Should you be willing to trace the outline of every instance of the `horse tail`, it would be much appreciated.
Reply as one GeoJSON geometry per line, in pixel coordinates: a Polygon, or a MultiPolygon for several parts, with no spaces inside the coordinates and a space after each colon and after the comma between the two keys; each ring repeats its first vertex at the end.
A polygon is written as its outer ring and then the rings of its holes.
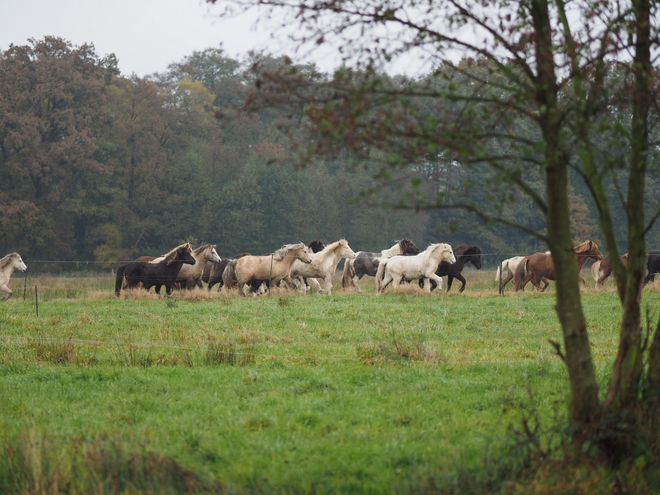
{"type": "Polygon", "coordinates": [[[127,265],[121,265],[117,270],[115,280],[115,293],[116,297],[120,297],[121,286],[123,281],[124,273],[126,266],[127,265]]]}
{"type": "Polygon", "coordinates": [[[382,282],[384,279],[384,274],[387,263],[389,259],[389,258],[385,259],[384,259],[379,263],[375,278],[376,278],[376,284],[377,292],[381,292],[383,288],[382,286],[382,282]]]}
{"type": "Polygon", "coordinates": [[[592,264],[591,269],[591,274],[594,279],[596,283],[596,287],[598,287],[598,281],[601,275],[600,265],[600,261],[597,261],[592,264]]]}
{"type": "Polygon", "coordinates": [[[515,291],[524,290],[523,284],[527,271],[527,265],[530,257],[525,257],[518,265],[515,272],[514,277],[514,283],[515,291]]]}
{"type": "Polygon", "coordinates": [[[345,262],[342,275],[342,288],[346,289],[352,285],[352,280],[356,275],[352,259],[346,259],[345,262]]]}
{"type": "Polygon", "coordinates": [[[226,266],[223,272],[222,277],[223,286],[228,289],[237,287],[238,279],[236,271],[236,260],[231,260],[226,266]]]}
{"type": "Polygon", "coordinates": [[[505,262],[503,262],[498,265],[495,276],[495,280],[498,281],[500,280],[500,272],[504,270],[505,266],[504,267],[505,262]]]}

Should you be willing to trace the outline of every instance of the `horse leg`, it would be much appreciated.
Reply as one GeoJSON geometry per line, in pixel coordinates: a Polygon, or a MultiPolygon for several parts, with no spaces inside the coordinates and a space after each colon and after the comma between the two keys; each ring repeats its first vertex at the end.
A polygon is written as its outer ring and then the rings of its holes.
{"type": "Polygon", "coordinates": [[[386,273],[380,286],[377,290],[377,294],[379,295],[383,292],[387,285],[389,285],[393,280],[393,278],[387,273],[386,273]]]}
{"type": "Polygon", "coordinates": [[[447,278],[447,287],[446,291],[449,292],[449,289],[450,291],[452,285],[453,279],[456,276],[449,274],[447,278]]]}
{"type": "Polygon", "coordinates": [[[358,282],[362,278],[363,274],[359,274],[361,275],[356,275],[352,280],[353,285],[358,293],[362,293],[363,291],[359,285],[358,282]]]}
{"type": "MultiPolygon", "coordinates": [[[[524,277],[521,284],[520,283],[520,287],[516,287],[515,291],[523,291],[524,293],[525,287],[534,277],[534,273],[530,272],[524,277]]],[[[537,282],[535,285],[537,288],[541,288],[540,287],[537,282]]]]}
{"type": "Polygon", "coordinates": [[[6,301],[7,300],[12,296],[13,292],[8,286],[4,285],[2,286],[0,286],[0,291],[2,291],[6,293],[7,294],[2,300],[2,301],[6,301]]]}
{"type": "MultiPolygon", "coordinates": [[[[432,288],[432,282],[435,282],[437,286],[439,291],[442,290],[442,285],[443,283],[442,278],[437,275],[438,274],[432,273],[434,274],[431,274],[429,279],[425,279],[425,286],[426,284],[426,280],[430,281],[429,282],[429,292],[431,292],[432,288]]],[[[449,275],[450,279],[451,281],[451,275],[450,277],[449,275]]],[[[448,284],[450,283],[449,281],[448,284]]]]}
{"type": "MultiPolygon", "coordinates": [[[[318,293],[323,294],[327,294],[326,290],[323,290],[322,286],[316,278],[309,278],[308,281],[312,285],[316,288],[318,293]]],[[[326,283],[326,287],[328,286],[328,282],[327,279],[324,279],[326,283]]],[[[330,288],[332,286],[331,282],[330,284],[330,288]]]]}
{"type": "Polygon", "coordinates": [[[533,276],[530,281],[536,288],[539,292],[544,292],[545,290],[549,284],[547,283],[546,282],[544,287],[541,287],[541,286],[540,282],[544,279],[537,277],[533,276]]]}
{"type": "Polygon", "coordinates": [[[514,276],[513,272],[509,271],[508,270],[506,278],[504,278],[499,286],[499,290],[498,291],[500,295],[504,292],[504,288],[514,277],[514,276]]]}
{"type": "Polygon", "coordinates": [[[326,295],[331,293],[332,284],[331,279],[330,281],[331,276],[323,278],[326,289],[325,290],[316,278],[311,278],[307,280],[316,288],[318,293],[326,295]]]}

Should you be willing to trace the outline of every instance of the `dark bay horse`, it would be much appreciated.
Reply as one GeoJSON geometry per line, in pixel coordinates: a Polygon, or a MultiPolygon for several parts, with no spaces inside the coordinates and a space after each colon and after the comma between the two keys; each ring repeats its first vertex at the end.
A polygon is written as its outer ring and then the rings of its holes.
{"type": "Polygon", "coordinates": [[[342,277],[342,287],[345,289],[352,286],[355,287],[358,292],[362,292],[357,282],[365,275],[375,276],[377,272],[380,261],[398,255],[416,255],[420,253],[419,248],[409,239],[403,239],[389,249],[384,250],[379,253],[357,251],[355,259],[345,261],[342,277]]]}
{"type": "MultiPolygon", "coordinates": [[[[458,245],[453,250],[456,259],[456,263],[450,263],[446,261],[441,261],[435,273],[440,277],[448,276],[447,283],[447,292],[451,289],[452,283],[454,278],[458,279],[462,285],[458,292],[463,292],[466,285],[466,279],[460,274],[467,263],[471,263],[477,269],[482,269],[482,264],[481,257],[482,251],[477,245],[458,245]]],[[[431,290],[436,288],[435,280],[431,280],[431,290]]],[[[424,284],[420,280],[420,287],[424,284]]]]}
{"type": "Polygon", "coordinates": [[[141,261],[134,261],[121,266],[117,269],[115,285],[115,294],[119,298],[122,282],[125,276],[127,282],[123,289],[136,288],[141,283],[147,291],[153,286],[157,286],[156,291],[158,294],[160,286],[165,285],[167,295],[171,294],[181,267],[185,264],[193,265],[196,261],[189,250],[187,246],[179,246],[166,255],[164,260],[156,263],[141,261]]]}
{"type": "MultiPolygon", "coordinates": [[[[553,261],[550,254],[537,252],[521,261],[516,270],[514,279],[515,287],[515,291],[524,290],[525,285],[531,281],[534,286],[541,292],[547,288],[548,284],[547,280],[556,280],[553,261]],[[543,283],[545,284],[542,288],[540,284],[543,278],[548,279],[543,283]]],[[[598,248],[597,244],[590,240],[587,240],[574,247],[573,250],[579,273],[582,268],[588,259],[599,260],[603,257],[598,248]]],[[[578,275],[581,283],[585,283],[584,279],[578,275]]]]}

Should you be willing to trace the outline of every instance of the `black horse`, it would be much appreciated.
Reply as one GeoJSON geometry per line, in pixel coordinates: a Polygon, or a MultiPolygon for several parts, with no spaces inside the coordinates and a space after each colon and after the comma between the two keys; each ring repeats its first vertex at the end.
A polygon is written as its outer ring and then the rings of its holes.
{"type": "Polygon", "coordinates": [[[650,282],[653,282],[657,273],[660,273],[660,251],[656,250],[653,250],[648,252],[646,260],[647,275],[645,277],[643,282],[644,286],[650,282]]]}
{"type": "Polygon", "coordinates": [[[157,263],[152,263],[144,261],[134,261],[121,266],[117,269],[115,285],[115,293],[118,298],[120,294],[122,282],[125,276],[127,282],[123,289],[136,288],[140,282],[147,291],[153,286],[156,286],[156,292],[160,294],[160,286],[165,285],[167,295],[171,294],[174,287],[177,276],[183,264],[189,264],[194,265],[196,261],[187,246],[179,246],[166,255],[164,260],[157,263]]]}
{"type": "MultiPolygon", "coordinates": [[[[458,292],[463,292],[466,285],[466,280],[461,274],[462,270],[468,262],[472,263],[475,268],[482,269],[481,253],[481,249],[475,245],[470,246],[464,245],[459,245],[453,249],[456,259],[456,263],[449,263],[443,260],[439,265],[436,274],[441,277],[447,277],[447,292],[451,289],[452,283],[454,278],[458,279],[462,285],[458,292]]],[[[431,290],[436,288],[435,282],[431,280],[431,290]]],[[[420,287],[423,287],[423,280],[420,280],[420,287]]]]}

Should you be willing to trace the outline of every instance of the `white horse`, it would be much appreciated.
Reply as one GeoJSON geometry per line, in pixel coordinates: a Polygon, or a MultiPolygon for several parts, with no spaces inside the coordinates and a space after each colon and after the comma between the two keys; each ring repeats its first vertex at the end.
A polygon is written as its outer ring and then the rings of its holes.
{"type": "Polygon", "coordinates": [[[504,288],[514,277],[514,275],[519,264],[524,258],[524,256],[517,256],[505,260],[499,265],[496,271],[495,280],[499,283],[499,288],[498,292],[502,293],[504,288]],[[506,276],[502,279],[500,285],[500,272],[504,277],[504,271],[507,270],[506,276]]]}
{"type": "Polygon", "coordinates": [[[327,246],[319,252],[315,253],[310,253],[311,263],[307,265],[299,260],[294,260],[291,270],[291,278],[297,281],[305,294],[310,289],[305,282],[305,278],[315,286],[320,294],[324,294],[331,295],[332,285],[332,277],[341,258],[355,259],[356,254],[350,247],[344,238],[327,246]],[[316,278],[322,278],[325,282],[325,289],[322,289],[316,278]]]}
{"type": "MultiPolygon", "coordinates": [[[[207,244],[191,251],[191,254],[196,261],[195,265],[183,264],[177,276],[176,282],[181,284],[182,288],[192,289],[197,286],[201,287],[201,279],[204,268],[207,261],[218,263],[222,260],[216,251],[215,245],[207,244]]],[[[165,259],[162,255],[149,263],[157,263],[165,259]]]]}
{"type": "Polygon", "coordinates": [[[362,291],[357,282],[365,275],[375,276],[377,272],[378,266],[381,260],[402,254],[407,255],[418,255],[420,251],[414,243],[409,239],[402,239],[393,246],[378,253],[358,251],[355,259],[348,259],[345,263],[342,278],[342,287],[346,289],[353,286],[360,294],[362,291]]]}
{"type": "Polygon", "coordinates": [[[445,243],[430,244],[426,250],[415,256],[396,256],[380,261],[376,275],[377,293],[381,294],[388,284],[392,283],[392,288],[397,288],[403,279],[410,280],[424,280],[424,286],[426,291],[430,293],[431,286],[429,279],[435,281],[440,290],[442,287],[442,280],[435,272],[440,262],[445,261],[449,263],[456,263],[456,258],[450,245],[445,243]]]}
{"type": "Polygon", "coordinates": [[[0,259],[0,290],[8,294],[1,300],[7,300],[12,295],[13,291],[8,287],[8,283],[13,272],[17,269],[23,272],[27,269],[27,265],[23,261],[20,255],[15,252],[13,252],[0,259]]]}

